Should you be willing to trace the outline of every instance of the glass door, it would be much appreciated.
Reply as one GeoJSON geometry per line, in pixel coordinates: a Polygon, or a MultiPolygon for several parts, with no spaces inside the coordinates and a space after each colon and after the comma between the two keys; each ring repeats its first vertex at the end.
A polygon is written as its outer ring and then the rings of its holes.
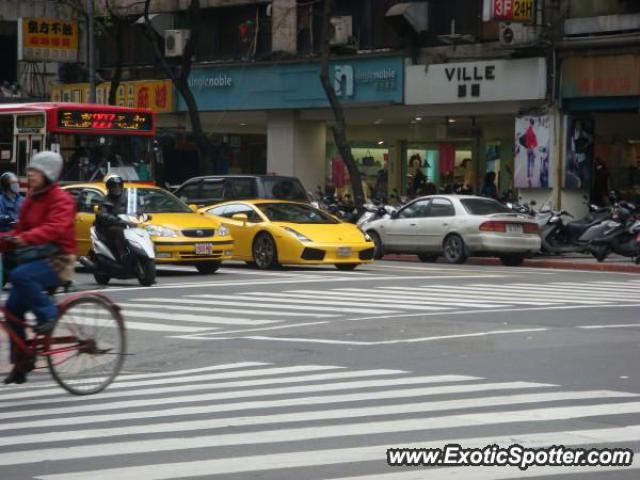
{"type": "Polygon", "coordinates": [[[17,175],[20,177],[25,177],[27,167],[33,155],[34,155],[43,149],[43,135],[18,135],[16,142],[17,175]]]}

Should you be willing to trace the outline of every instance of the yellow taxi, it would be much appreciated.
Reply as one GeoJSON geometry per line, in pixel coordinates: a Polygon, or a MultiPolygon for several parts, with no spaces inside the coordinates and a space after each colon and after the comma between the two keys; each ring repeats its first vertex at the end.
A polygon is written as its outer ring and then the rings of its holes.
{"type": "Polygon", "coordinates": [[[234,259],[241,260],[263,269],[272,268],[282,264],[333,264],[340,270],[351,270],[364,263],[372,263],[374,256],[374,245],[369,236],[354,225],[342,222],[327,213],[303,203],[273,200],[250,200],[246,201],[233,201],[202,208],[200,212],[220,218],[221,222],[229,229],[234,239],[234,259]]]}
{"type": "MultiPolygon", "coordinates": [[[[169,192],[155,186],[125,183],[125,189],[123,195],[127,195],[128,189],[137,189],[138,202],[150,219],[141,225],[149,232],[155,247],[157,264],[187,264],[194,265],[200,273],[214,273],[219,267],[221,262],[232,258],[234,243],[229,231],[218,219],[198,213],[169,192]]],[[[101,203],[107,194],[104,183],[97,183],[74,184],[63,186],[77,201],[76,232],[78,255],[89,255],[91,248],[90,236],[89,232],[95,221],[95,207],[101,203]]]]}

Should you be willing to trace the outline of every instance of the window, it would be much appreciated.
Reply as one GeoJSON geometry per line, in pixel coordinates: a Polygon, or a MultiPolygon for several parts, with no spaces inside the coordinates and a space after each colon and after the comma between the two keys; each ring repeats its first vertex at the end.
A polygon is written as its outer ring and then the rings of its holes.
{"type": "Polygon", "coordinates": [[[253,178],[234,178],[225,182],[225,198],[232,199],[242,199],[255,198],[256,194],[254,185],[255,181],[253,178]]]}
{"type": "Polygon", "coordinates": [[[273,177],[266,177],[262,180],[264,185],[265,195],[268,198],[283,200],[298,201],[306,202],[308,200],[306,192],[301,184],[297,179],[273,177]]]}
{"type": "Polygon", "coordinates": [[[450,201],[446,199],[442,198],[436,198],[432,200],[427,213],[427,217],[446,217],[455,216],[455,209],[450,201]]]}
{"type": "Polygon", "coordinates": [[[253,223],[259,223],[263,222],[262,218],[258,214],[253,208],[247,205],[239,204],[233,204],[219,208],[224,208],[224,212],[221,216],[231,219],[233,215],[240,214],[245,214],[248,218],[248,222],[253,223]]]}
{"type": "MultiPolygon", "coordinates": [[[[192,213],[192,210],[182,201],[173,195],[163,190],[152,188],[137,188],[138,201],[142,206],[145,213],[192,213]]],[[[128,191],[132,189],[128,188],[124,190],[124,195],[127,195],[128,191]]]]}
{"type": "Polygon", "coordinates": [[[472,199],[465,199],[461,200],[462,205],[469,214],[474,215],[488,215],[502,213],[513,213],[513,211],[495,200],[491,199],[474,198],[472,199]]]}
{"type": "Polygon", "coordinates": [[[304,224],[333,224],[340,223],[328,214],[307,205],[291,203],[262,203],[257,206],[263,214],[272,222],[282,222],[304,224]]]}
{"type": "Polygon", "coordinates": [[[190,183],[179,189],[176,193],[179,198],[186,202],[188,202],[193,199],[196,199],[200,197],[199,193],[200,189],[200,181],[190,183]]]}
{"type": "Polygon", "coordinates": [[[226,206],[222,206],[220,207],[216,207],[211,209],[207,211],[208,214],[213,215],[219,216],[223,216],[224,212],[227,207],[226,206]]]}
{"type": "Polygon", "coordinates": [[[224,198],[224,182],[217,180],[205,180],[202,184],[201,192],[199,198],[210,200],[220,200],[224,198]]]}
{"type": "Polygon", "coordinates": [[[104,198],[104,195],[98,191],[85,189],[81,192],[79,197],[78,204],[78,212],[94,214],[94,207],[102,202],[104,198]]]}
{"type": "Polygon", "coordinates": [[[399,216],[401,218],[411,218],[426,217],[427,215],[430,200],[420,200],[412,203],[407,206],[400,211],[399,216]]]}

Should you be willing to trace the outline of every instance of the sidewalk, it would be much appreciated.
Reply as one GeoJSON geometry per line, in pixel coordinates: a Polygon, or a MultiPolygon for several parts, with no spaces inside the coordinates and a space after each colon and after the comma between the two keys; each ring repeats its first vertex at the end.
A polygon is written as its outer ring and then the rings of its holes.
{"type": "MultiPolygon", "coordinates": [[[[545,257],[541,256],[525,260],[522,266],[532,268],[547,268],[577,270],[634,273],[640,274],[640,265],[635,264],[630,258],[613,255],[609,257],[602,263],[597,262],[591,255],[572,255],[553,257],[545,257]]],[[[467,264],[476,265],[503,266],[498,258],[488,257],[472,257],[467,260],[467,264]]],[[[421,262],[416,255],[399,255],[395,254],[384,256],[383,260],[414,262],[421,262]]],[[[439,262],[444,261],[439,258],[439,262]]]]}

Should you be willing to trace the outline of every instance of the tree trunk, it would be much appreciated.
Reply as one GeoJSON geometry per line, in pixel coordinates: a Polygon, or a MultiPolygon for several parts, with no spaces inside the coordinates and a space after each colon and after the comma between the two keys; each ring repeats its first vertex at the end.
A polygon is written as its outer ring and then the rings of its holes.
{"type": "Polygon", "coordinates": [[[149,17],[149,9],[151,0],[145,0],[144,11],[145,25],[157,59],[171,80],[176,90],[182,97],[187,107],[193,135],[198,149],[199,157],[199,170],[202,175],[213,172],[212,147],[203,129],[197,104],[188,82],[191,71],[192,62],[199,40],[201,29],[201,13],[199,0],[191,0],[188,10],[190,19],[190,35],[179,65],[174,69],[167,62],[158,44],[155,31],[151,25],[149,17]]]}
{"type": "Polygon", "coordinates": [[[321,36],[321,70],[320,79],[324,90],[334,115],[335,121],[332,131],[335,143],[349,173],[354,199],[353,197],[355,207],[361,212],[365,201],[361,175],[353,157],[351,147],[348,141],[346,131],[346,122],[343,109],[330,80],[329,73],[330,38],[329,39],[330,18],[333,5],[333,0],[324,0],[321,36]]]}

